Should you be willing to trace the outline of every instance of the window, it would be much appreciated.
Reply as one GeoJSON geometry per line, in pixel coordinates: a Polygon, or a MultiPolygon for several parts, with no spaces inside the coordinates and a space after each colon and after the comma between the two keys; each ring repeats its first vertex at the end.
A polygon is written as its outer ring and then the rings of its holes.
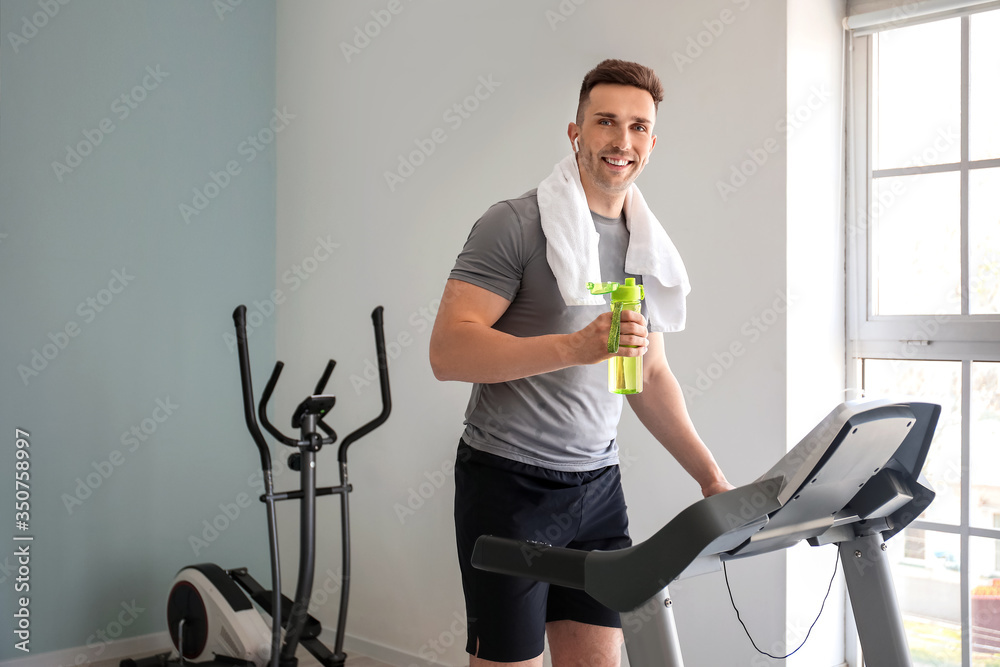
{"type": "Polygon", "coordinates": [[[942,416],[923,472],[938,495],[929,508],[898,538],[887,543],[915,666],[1000,667],[1000,540],[1000,241],[1000,9],[885,30],[853,39],[852,157],[847,168],[853,173],[848,222],[848,383],[871,396],[909,395],[942,405],[942,416]]]}
{"type": "Polygon", "coordinates": [[[904,536],[904,558],[922,561],[926,559],[925,531],[918,529],[909,529],[904,536]]]}
{"type": "MultiPolygon", "coordinates": [[[[995,560],[994,567],[999,577],[1000,575],[1000,540],[995,545],[995,560]]],[[[994,515],[994,527],[1000,529],[1000,513],[994,515]]]]}

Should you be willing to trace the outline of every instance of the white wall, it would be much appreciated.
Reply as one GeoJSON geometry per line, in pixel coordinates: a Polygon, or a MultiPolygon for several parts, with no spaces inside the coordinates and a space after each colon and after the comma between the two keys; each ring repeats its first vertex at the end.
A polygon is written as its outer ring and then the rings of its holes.
{"type": "MultiPolygon", "coordinates": [[[[845,11],[845,0],[788,0],[787,150],[788,268],[787,431],[789,449],[838,403],[855,395],[845,396],[845,365],[843,183],[843,63],[844,33],[841,22],[845,11]]],[[[836,547],[813,548],[802,544],[787,553],[788,621],[784,651],[788,653],[800,645],[819,611],[837,560],[836,547]]],[[[840,665],[846,657],[844,638],[847,609],[841,573],[807,644],[788,661],[789,667],[821,667],[840,665]]]]}
{"type": "MultiPolygon", "coordinates": [[[[668,359],[687,392],[692,417],[734,484],[751,482],[785,451],[791,425],[786,402],[793,385],[786,318],[794,200],[788,197],[792,167],[782,122],[792,101],[790,45],[786,44],[787,3],[717,0],[696,3],[582,2],[368,2],[334,3],[298,0],[278,2],[277,102],[298,116],[278,141],[277,281],[288,297],[277,326],[278,357],[289,363],[277,407],[283,415],[313,382],[327,356],[340,362],[331,385],[340,398],[332,422],[343,434],[377,411],[378,387],[364,378],[373,355],[368,314],[376,303],[386,306],[386,339],[397,342],[391,363],[395,410],[387,425],[359,444],[352,457],[355,568],[348,630],[352,636],[451,665],[464,664],[464,610],[453,536],[451,466],[469,386],[434,381],[427,361],[428,330],[444,281],[472,224],[494,202],[534,188],[569,148],[565,136],[584,73],[606,56],[636,60],[656,68],[668,90],[655,127],[659,142],[639,186],[685,257],[693,285],[687,331],[667,338],[668,359]],[[413,172],[391,190],[384,176],[438,128],[444,138],[413,172]],[[311,256],[320,236],[340,245],[297,289],[282,276],[311,256]],[[482,77],[497,84],[460,125],[447,110],[476,92],[482,77]],[[367,25],[373,35],[346,56],[340,44],[350,44],[367,25]]],[[[633,537],[640,541],[699,496],[697,488],[627,411],[620,430],[633,537]]],[[[768,664],[752,650],[734,616],[721,575],[709,575],[672,586],[687,665],[768,664]]],[[[755,637],[765,646],[785,640],[785,556],[776,555],[731,565],[734,594],[755,637]]],[[[339,564],[336,513],[325,509],[318,582],[339,564]]],[[[317,613],[328,624],[336,619],[336,605],[328,602],[317,613]]]]}

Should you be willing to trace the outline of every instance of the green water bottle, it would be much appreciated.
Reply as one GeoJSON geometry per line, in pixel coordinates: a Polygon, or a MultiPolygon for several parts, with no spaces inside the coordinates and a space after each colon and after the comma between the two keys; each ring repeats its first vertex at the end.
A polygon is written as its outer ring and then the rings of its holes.
{"type": "MultiPolygon", "coordinates": [[[[644,289],[642,285],[635,285],[635,278],[627,278],[624,285],[615,282],[607,283],[587,283],[587,287],[592,294],[611,294],[612,318],[611,328],[607,348],[609,353],[616,353],[619,348],[621,310],[641,311],[641,302],[644,297],[644,289]]],[[[608,387],[610,392],[620,394],[633,394],[642,392],[642,357],[628,357],[614,356],[609,359],[608,368],[608,387]]]]}

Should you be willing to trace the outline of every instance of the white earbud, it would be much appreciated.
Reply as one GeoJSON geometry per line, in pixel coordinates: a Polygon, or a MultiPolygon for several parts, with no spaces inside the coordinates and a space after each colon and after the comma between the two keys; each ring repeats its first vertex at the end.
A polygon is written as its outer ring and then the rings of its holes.
{"type": "Polygon", "coordinates": [[[579,139],[578,137],[574,139],[574,143],[575,151],[578,153],[580,150],[579,143],[579,139]]]}

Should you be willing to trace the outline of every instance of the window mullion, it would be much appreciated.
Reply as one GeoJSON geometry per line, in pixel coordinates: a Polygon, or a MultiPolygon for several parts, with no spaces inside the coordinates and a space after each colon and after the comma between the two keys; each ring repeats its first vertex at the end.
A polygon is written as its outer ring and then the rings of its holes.
{"type": "Polygon", "coordinates": [[[875,287],[874,228],[874,208],[872,204],[872,179],[874,148],[873,143],[874,127],[878,120],[877,96],[875,94],[877,71],[875,61],[876,38],[872,36],[867,39],[866,115],[865,140],[866,151],[864,165],[865,197],[865,251],[862,256],[865,263],[865,273],[864,278],[865,292],[864,315],[860,322],[867,322],[875,314],[875,287]]]}
{"type": "Polygon", "coordinates": [[[961,62],[960,145],[960,253],[961,315],[970,315],[970,281],[969,214],[969,113],[970,69],[970,18],[966,16],[961,19],[961,62]]]}
{"type": "MultiPolygon", "coordinates": [[[[962,642],[962,667],[971,667],[971,586],[970,557],[971,491],[971,413],[972,393],[971,370],[972,362],[966,359],[962,364],[961,393],[961,422],[960,543],[960,591],[962,642]]],[[[963,23],[969,20],[965,17],[963,23]]]]}

